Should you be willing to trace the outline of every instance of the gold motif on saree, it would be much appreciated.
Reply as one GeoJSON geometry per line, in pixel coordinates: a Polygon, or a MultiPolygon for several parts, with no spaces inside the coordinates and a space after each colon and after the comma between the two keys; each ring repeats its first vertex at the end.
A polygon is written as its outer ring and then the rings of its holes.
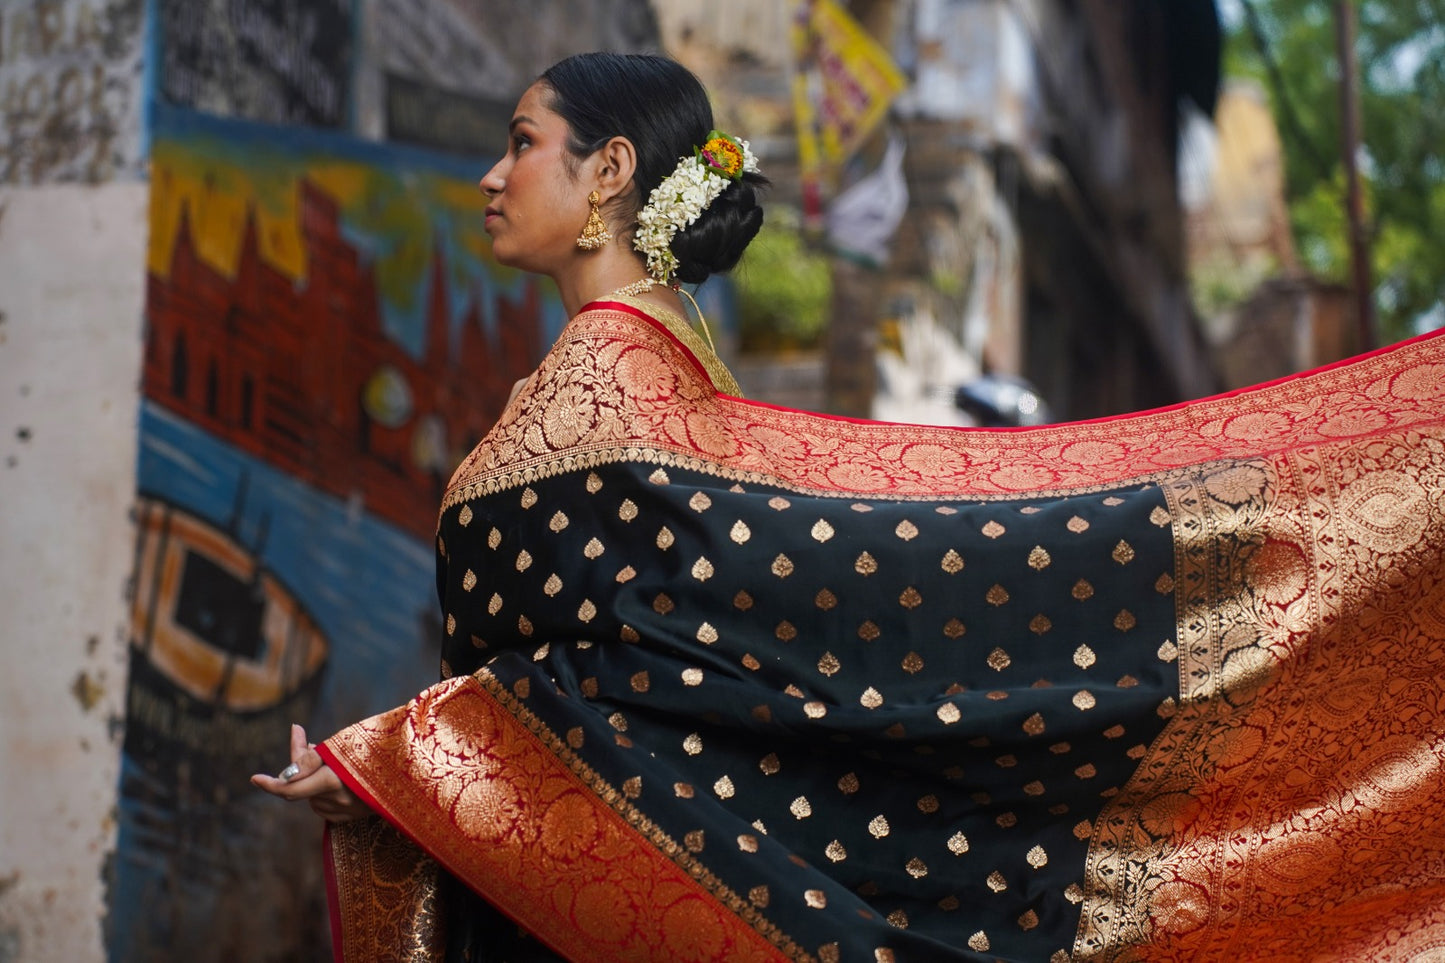
{"type": "Polygon", "coordinates": [[[1161,646],[1159,658],[1179,664],[1180,700],[1160,707],[1173,718],[1154,745],[1129,751],[1142,760],[1134,777],[1094,824],[1075,960],[1218,959],[1245,945],[1262,958],[1305,961],[1324,946],[1348,947],[1349,958],[1404,961],[1418,958],[1411,932],[1439,932],[1445,921],[1436,869],[1445,855],[1437,788],[1445,778],[1445,761],[1419,733],[1445,719],[1445,707],[1407,698],[1413,709],[1401,714],[1398,693],[1414,685],[1437,692],[1445,670],[1445,626],[1419,616],[1445,599],[1440,545],[1445,544],[1445,503],[1425,493],[1445,489],[1445,444],[1438,428],[1421,436],[1377,436],[1179,476],[1164,486],[1176,525],[1178,641],[1161,646]]]}
{"type": "Polygon", "coordinates": [[[338,920],[342,937],[341,963],[370,963],[382,960],[397,960],[406,963],[435,963],[443,958],[445,935],[438,905],[438,866],[429,856],[378,815],[327,826],[328,843],[338,895],[338,920]]]}

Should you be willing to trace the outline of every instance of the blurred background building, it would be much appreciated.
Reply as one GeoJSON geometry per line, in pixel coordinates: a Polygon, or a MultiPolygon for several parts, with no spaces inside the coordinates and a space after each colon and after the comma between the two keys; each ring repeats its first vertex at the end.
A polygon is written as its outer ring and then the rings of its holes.
{"type": "Polygon", "coordinates": [[[580,50],[665,51],[697,71],[714,95],[719,126],[749,138],[773,184],[766,227],[733,280],[711,281],[698,292],[748,396],[836,413],[939,424],[1021,424],[1098,417],[1185,400],[1334,360],[1362,346],[1347,289],[1315,275],[1293,245],[1284,150],[1261,87],[1221,81],[1221,15],[1212,0],[733,0],[533,0],[28,0],[0,6],[0,393],[4,443],[0,521],[0,961],[283,960],[321,958],[328,942],[316,821],[248,789],[246,775],[282,761],[291,720],[319,735],[402,701],[435,679],[438,649],[430,538],[440,489],[566,320],[550,286],[491,261],[475,181],[504,147],[514,101],[546,65],[580,50]]]}
{"type": "MultiPolygon", "coordinates": [[[[1117,413],[1207,394],[1218,384],[1190,298],[1177,175],[1177,144],[1183,110],[1212,113],[1219,80],[1220,25],[1211,0],[1167,4],[917,0],[849,3],[848,10],[908,81],[898,92],[861,87],[890,105],[885,117],[845,155],[811,173],[820,184],[810,196],[794,105],[799,58],[808,32],[835,46],[836,71],[806,95],[827,108],[830,90],[867,71],[846,40],[829,37],[823,4],[754,3],[735,21],[730,7],[686,0],[662,8],[662,43],[709,83],[728,122],[754,135],[783,205],[826,260],[825,324],[782,347],[816,347],[817,358],[744,356],[737,367],[745,388],[756,395],[852,415],[967,425],[973,420],[952,403],[956,387],[985,373],[1028,378],[1061,420],[1117,413]],[[854,200],[852,214],[809,232],[816,197],[854,200]],[[865,252],[853,243],[868,219],[892,215],[895,231],[865,252]],[[900,192],[879,175],[891,141],[902,156],[900,192]]],[[[745,346],[778,347],[775,331],[747,316],[753,287],[765,319],[774,286],[759,261],[770,255],[766,237],[743,270],[745,346]]]]}

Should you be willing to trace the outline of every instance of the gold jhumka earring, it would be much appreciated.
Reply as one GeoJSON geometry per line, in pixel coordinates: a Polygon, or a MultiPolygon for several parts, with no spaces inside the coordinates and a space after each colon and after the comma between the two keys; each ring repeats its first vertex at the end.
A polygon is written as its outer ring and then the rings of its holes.
{"type": "Polygon", "coordinates": [[[601,200],[599,192],[594,189],[588,196],[590,211],[585,226],[576,241],[577,247],[590,251],[599,249],[611,241],[614,237],[608,230],[599,208],[601,200]]]}

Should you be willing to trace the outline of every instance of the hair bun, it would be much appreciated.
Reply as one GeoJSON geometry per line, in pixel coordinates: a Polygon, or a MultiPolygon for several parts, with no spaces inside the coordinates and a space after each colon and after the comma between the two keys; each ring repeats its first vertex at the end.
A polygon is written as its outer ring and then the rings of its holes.
{"type": "Polygon", "coordinates": [[[745,173],[740,180],[730,183],[690,226],[678,232],[669,246],[679,262],[675,277],[684,283],[697,284],[713,274],[723,273],[735,266],[763,223],[763,210],[759,202],[759,193],[768,183],[767,178],[755,173],[745,173]]]}

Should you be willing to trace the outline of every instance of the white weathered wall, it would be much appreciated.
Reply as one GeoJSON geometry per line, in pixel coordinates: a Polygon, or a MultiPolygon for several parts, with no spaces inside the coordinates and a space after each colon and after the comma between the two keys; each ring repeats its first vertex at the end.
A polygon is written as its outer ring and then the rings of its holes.
{"type": "Polygon", "coordinates": [[[143,20],[146,0],[3,0],[0,4],[0,184],[38,184],[63,181],[96,183],[140,176],[144,153],[141,115],[143,98],[143,20]]]}
{"type": "Polygon", "coordinates": [[[134,495],[148,189],[142,182],[95,186],[63,185],[0,189],[0,734],[0,963],[86,963],[101,960],[106,860],[113,849],[120,720],[124,714],[126,586],[132,563],[133,535],[128,514],[134,495]]]}
{"type": "Polygon", "coordinates": [[[114,847],[116,787],[125,683],[125,584],[130,572],[133,537],[127,515],[134,496],[139,364],[148,188],[143,178],[143,45],[145,0],[36,0],[0,4],[0,963],[102,960],[107,864],[114,847]]]}

